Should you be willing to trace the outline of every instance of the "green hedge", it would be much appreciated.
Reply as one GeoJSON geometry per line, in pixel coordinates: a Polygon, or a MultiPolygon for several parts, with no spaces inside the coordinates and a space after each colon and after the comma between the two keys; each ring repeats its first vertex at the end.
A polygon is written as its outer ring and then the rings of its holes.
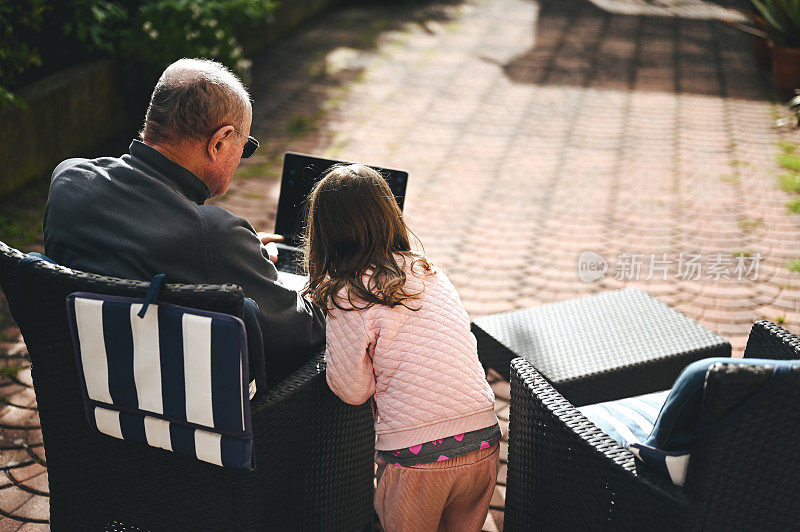
{"type": "Polygon", "coordinates": [[[17,2],[0,1],[0,106],[12,102],[19,103],[11,91],[9,87],[14,88],[23,74],[27,71],[41,66],[41,58],[34,43],[25,40],[25,34],[36,33],[40,30],[44,13],[47,7],[45,0],[25,0],[17,2]]]}
{"type": "Polygon", "coordinates": [[[15,89],[36,78],[86,59],[107,56],[121,59],[127,70],[124,77],[133,81],[133,89],[149,87],[166,65],[181,57],[203,57],[217,60],[241,73],[246,62],[234,32],[235,27],[261,24],[270,18],[276,5],[272,0],[0,0],[0,107],[10,104],[25,105],[12,93],[15,89]]]}

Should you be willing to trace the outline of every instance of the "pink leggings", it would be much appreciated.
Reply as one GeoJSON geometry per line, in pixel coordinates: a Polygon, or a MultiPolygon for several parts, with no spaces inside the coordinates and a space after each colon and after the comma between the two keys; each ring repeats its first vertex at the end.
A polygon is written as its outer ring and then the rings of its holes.
{"type": "Polygon", "coordinates": [[[388,463],[380,458],[376,458],[378,483],[374,499],[374,507],[386,532],[404,531],[415,532],[440,531],[480,531],[484,523],[494,489],[499,468],[499,443],[492,447],[443,461],[406,467],[388,463]]]}

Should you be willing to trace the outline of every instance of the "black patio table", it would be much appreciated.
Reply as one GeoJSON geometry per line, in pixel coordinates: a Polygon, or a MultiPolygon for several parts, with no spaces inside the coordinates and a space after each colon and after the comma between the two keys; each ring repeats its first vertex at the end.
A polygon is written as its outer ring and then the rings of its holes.
{"type": "Polygon", "coordinates": [[[516,357],[524,357],[574,406],[596,403],[670,388],[680,371],[691,362],[713,356],[730,357],[731,345],[722,338],[660,301],[638,289],[627,288],[535,307],[480,317],[473,320],[472,329],[477,339],[479,356],[484,365],[492,367],[508,379],[510,361],[516,357]]]}

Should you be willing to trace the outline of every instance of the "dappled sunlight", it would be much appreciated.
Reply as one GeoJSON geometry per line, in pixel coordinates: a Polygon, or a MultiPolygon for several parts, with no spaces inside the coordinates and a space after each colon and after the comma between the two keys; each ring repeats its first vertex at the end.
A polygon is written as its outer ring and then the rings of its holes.
{"type": "Polygon", "coordinates": [[[326,74],[333,76],[347,70],[358,70],[364,68],[368,61],[367,53],[357,49],[343,46],[330,51],[325,57],[325,64],[324,69],[326,74]]]}
{"type": "Polygon", "coordinates": [[[722,6],[716,3],[704,0],[588,0],[597,6],[611,13],[629,15],[641,15],[697,19],[718,20],[745,22],[746,18],[740,11],[722,6]]]}

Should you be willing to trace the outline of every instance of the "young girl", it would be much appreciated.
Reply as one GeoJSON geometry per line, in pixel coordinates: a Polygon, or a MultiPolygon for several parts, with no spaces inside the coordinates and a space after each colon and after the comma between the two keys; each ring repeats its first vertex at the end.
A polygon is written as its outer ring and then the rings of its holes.
{"type": "Polygon", "coordinates": [[[498,475],[500,428],[494,410],[494,397],[478,359],[475,339],[470,331],[469,318],[449,278],[422,255],[412,252],[401,212],[387,183],[375,170],[359,164],[332,168],[311,192],[306,233],[306,264],[310,277],[306,292],[317,305],[327,309],[327,382],[334,393],[347,403],[360,405],[372,397],[376,436],[377,488],[373,504],[384,528],[389,531],[481,530],[498,475]]]}

